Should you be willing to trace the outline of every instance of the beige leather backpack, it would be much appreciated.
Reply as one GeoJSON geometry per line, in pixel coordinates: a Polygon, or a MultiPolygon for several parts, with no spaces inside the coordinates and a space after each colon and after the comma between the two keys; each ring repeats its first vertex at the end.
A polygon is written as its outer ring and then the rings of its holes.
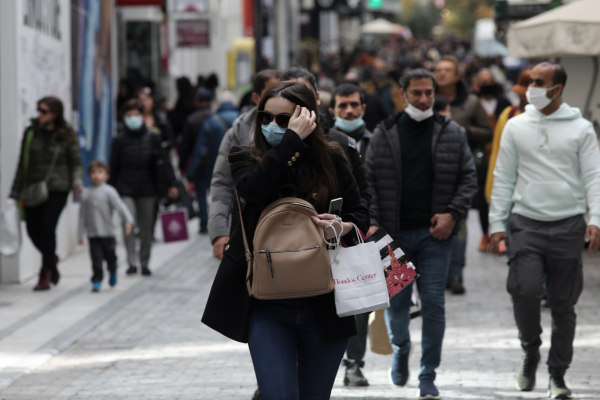
{"type": "MultiPolygon", "coordinates": [[[[310,217],[318,215],[314,207],[303,199],[289,197],[278,200],[268,205],[261,214],[256,229],[253,242],[254,254],[250,253],[240,206],[240,218],[248,266],[247,279],[248,293],[258,299],[283,299],[312,297],[333,291],[333,281],[327,248],[322,235],[322,228],[316,226],[310,217]]],[[[237,201],[239,207],[239,197],[236,192],[237,201]]]]}

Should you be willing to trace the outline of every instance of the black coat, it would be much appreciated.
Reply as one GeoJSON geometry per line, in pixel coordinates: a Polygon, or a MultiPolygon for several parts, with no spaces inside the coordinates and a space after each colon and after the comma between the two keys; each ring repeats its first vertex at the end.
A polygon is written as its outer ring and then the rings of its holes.
{"type": "Polygon", "coordinates": [[[180,171],[186,171],[189,161],[194,149],[196,141],[199,135],[205,121],[209,119],[213,114],[212,110],[208,107],[199,109],[187,117],[183,130],[183,134],[179,150],[179,167],[180,171]]]}
{"type": "MultiPolygon", "coordinates": [[[[448,117],[435,113],[432,144],[432,159],[434,172],[432,198],[421,200],[431,202],[432,215],[440,213],[451,213],[457,222],[465,218],[477,191],[477,179],[474,163],[465,132],[448,117]]],[[[402,169],[400,143],[396,122],[403,113],[401,112],[386,120],[377,127],[370,142],[366,158],[367,177],[373,197],[370,209],[371,224],[382,227],[396,241],[401,230],[400,221],[400,207],[402,196],[402,169]]],[[[461,225],[457,223],[455,227],[455,234],[461,225]]]]}
{"type": "MultiPolygon", "coordinates": [[[[250,153],[244,152],[229,156],[234,181],[239,194],[246,202],[243,212],[244,224],[252,252],[252,239],[263,207],[280,197],[279,193],[282,188],[290,183],[290,172],[293,167],[292,157],[303,159],[311,156],[310,149],[295,132],[288,130],[284,135],[281,143],[268,151],[262,164],[253,167],[250,153]]],[[[248,342],[248,322],[251,299],[247,292],[246,281],[247,266],[242,231],[238,225],[227,246],[212,287],[203,316],[202,322],[231,339],[244,343],[248,342]]],[[[330,293],[310,298],[322,339],[326,341],[335,341],[354,336],[357,331],[354,317],[339,318],[336,313],[334,294],[330,293]]],[[[361,201],[359,190],[347,164],[339,156],[331,156],[336,169],[340,195],[344,200],[341,216],[344,221],[353,221],[364,233],[369,228],[368,211],[361,201]]],[[[356,239],[353,233],[346,235],[343,239],[346,244],[354,244],[356,239]]],[[[244,147],[233,147],[232,154],[242,151],[244,147]]],[[[316,209],[320,214],[329,210],[316,209]]]]}
{"type": "Polygon", "coordinates": [[[132,131],[126,128],[120,132],[118,136],[113,139],[112,143],[109,166],[110,170],[110,177],[108,183],[116,189],[121,196],[141,197],[146,196],[164,196],[168,187],[175,186],[176,180],[172,166],[162,146],[159,134],[148,130],[144,124],[139,131],[132,131]]]}

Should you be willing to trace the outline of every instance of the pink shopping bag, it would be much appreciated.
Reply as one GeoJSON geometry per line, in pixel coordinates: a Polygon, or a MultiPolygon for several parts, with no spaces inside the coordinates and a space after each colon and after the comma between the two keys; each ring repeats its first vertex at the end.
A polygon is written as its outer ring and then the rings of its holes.
{"type": "Polygon", "coordinates": [[[173,211],[162,211],[159,213],[162,226],[164,241],[165,243],[188,240],[189,239],[188,226],[187,227],[188,218],[187,211],[184,207],[173,211]]]}

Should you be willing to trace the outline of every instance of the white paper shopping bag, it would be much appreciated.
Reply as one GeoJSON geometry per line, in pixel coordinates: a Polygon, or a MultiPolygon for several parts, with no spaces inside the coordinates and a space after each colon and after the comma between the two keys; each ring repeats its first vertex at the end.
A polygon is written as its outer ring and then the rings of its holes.
{"type": "Polygon", "coordinates": [[[355,246],[346,248],[339,246],[334,250],[329,250],[330,260],[334,284],[334,293],[337,315],[343,317],[383,309],[389,307],[389,295],[381,263],[379,251],[375,243],[363,243],[361,234],[357,232],[361,243],[355,246]]]}

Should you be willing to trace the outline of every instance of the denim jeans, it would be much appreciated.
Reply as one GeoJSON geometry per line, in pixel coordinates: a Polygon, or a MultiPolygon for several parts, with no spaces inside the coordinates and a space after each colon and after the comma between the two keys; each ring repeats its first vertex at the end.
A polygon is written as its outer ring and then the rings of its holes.
{"type": "Polygon", "coordinates": [[[467,235],[467,234],[454,236],[449,239],[453,241],[452,246],[449,276],[452,277],[462,277],[463,273],[463,269],[465,265],[466,261],[466,257],[467,235]]]}
{"type": "MultiPolygon", "coordinates": [[[[421,370],[418,379],[435,379],[435,369],[440,365],[442,344],[445,328],[445,289],[453,240],[452,237],[443,241],[436,240],[429,234],[429,228],[402,231],[396,241],[407,257],[416,267],[419,274],[422,314],[422,347],[421,370]]],[[[385,318],[389,336],[394,351],[404,354],[408,353],[411,345],[409,329],[412,284],[391,299],[390,308],[386,309],[385,318]]]]}
{"type": "Polygon", "coordinates": [[[210,177],[208,178],[202,178],[195,180],[194,184],[195,188],[199,211],[200,227],[206,227],[208,223],[208,200],[207,202],[208,191],[210,188],[211,181],[210,177]]]}
{"type": "Polygon", "coordinates": [[[309,299],[269,300],[259,300],[253,299],[250,312],[249,331],[249,347],[262,400],[312,400],[329,399],[338,369],[348,343],[348,339],[332,342],[325,342],[321,339],[313,311],[309,299]]]}

